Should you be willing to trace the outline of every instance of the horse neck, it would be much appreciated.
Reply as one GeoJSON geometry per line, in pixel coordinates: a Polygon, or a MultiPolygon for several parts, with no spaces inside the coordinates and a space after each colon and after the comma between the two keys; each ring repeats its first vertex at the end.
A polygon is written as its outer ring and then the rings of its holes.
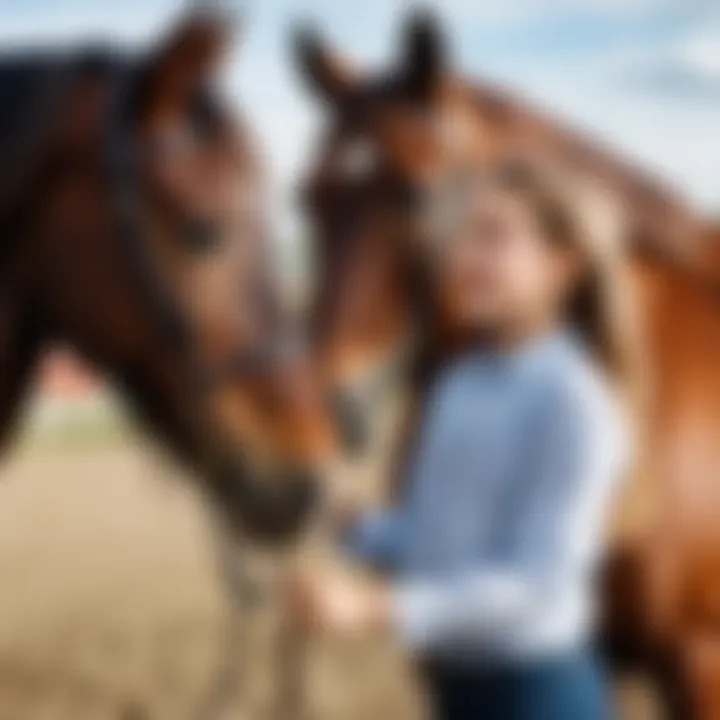
{"type": "Polygon", "coordinates": [[[14,203],[13,212],[0,220],[7,237],[0,236],[5,253],[0,294],[0,362],[4,371],[0,380],[0,439],[11,430],[27,396],[42,353],[57,342],[71,347],[77,354],[122,388],[146,424],[174,449],[191,450],[185,412],[177,399],[187,395],[182,367],[157,328],[135,286],[134,278],[119,250],[120,242],[112,211],[115,190],[107,170],[107,125],[113,97],[113,72],[81,66],[65,86],[54,122],[48,127],[32,169],[14,203]]]}
{"type": "Polygon", "coordinates": [[[712,224],[707,229],[705,236],[707,258],[706,263],[716,283],[720,285],[720,224],[712,224]]]}

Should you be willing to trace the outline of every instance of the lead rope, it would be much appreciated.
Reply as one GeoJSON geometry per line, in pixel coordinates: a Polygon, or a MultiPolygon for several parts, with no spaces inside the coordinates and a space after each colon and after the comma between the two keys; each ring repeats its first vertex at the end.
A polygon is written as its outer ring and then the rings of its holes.
{"type": "MultiPolygon", "coordinates": [[[[267,720],[312,720],[313,715],[309,696],[308,666],[311,637],[308,632],[291,621],[287,614],[283,614],[280,618],[277,636],[276,653],[274,666],[276,673],[276,695],[267,720]]],[[[280,591],[284,594],[287,581],[296,572],[303,555],[308,551],[314,552],[330,532],[327,521],[327,514],[321,508],[298,546],[283,559],[280,576],[280,591]]]]}
{"type": "Polygon", "coordinates": [[[258,600],[260,591],[250,574],[244,558],[242,545],[222,523],[220,533],[216,542],[219,570],[230,603],[227,621],[227,629],[224,635],[220,665],[206,696],[201,702],[200,709],[192,714],[192,720],[220,720],[225,718],[228,710],[238,698],[246,695],[245,689],[246,673],[244,667],[250,617],[258,600]]]}
{"type": "MultiPolygon", "coordinates": [[[[229,720],[228,712],[238,703],[247,705],[238,711],[248,720],[248,674],[247,670],[249,630],[253,612],[266,594],[266,590],[252,575],[241,546],[233,534],[222,525],[217,543],[220,573],[230,600],[230,606],[220,665],[207,694],[202,700],[199,709],[192,714],[192,720],[229,720]]],[[[277,640],[273,666],[275,670],[277,690],[270,708],[268,720],[308,720],[305,673],[307,655],[308,635],[285,617],[281,617],[277,631],[277,640]]],[[[298,552],[293,552],[286,558],[278,558],[276,589],[282,592],[289,573],[296,564],[298,552]]]]}
{"type": "MultiPolygon", "coordinates": [[[[307,687],[306,678],[309,638],[306,632],[289,621],[286,615],[280,617],[277,637],[275,667],[277,682],[275,700],[270,710],[268,720],[309,720],[309,711],[306,693],[307,687]]],[[[287,573],[281,582],[287,579],[287,573]]]]}
{"type": "Polygon", "coordinates": [[[308,635],[298,628],[292,626],[284,620],[284,625],[280,630],[278,645],[278,689],[276,706],[271,716],[272,720],[309,720],[309,713],[306,692],[306,666],[308,658],[308,635]]]}

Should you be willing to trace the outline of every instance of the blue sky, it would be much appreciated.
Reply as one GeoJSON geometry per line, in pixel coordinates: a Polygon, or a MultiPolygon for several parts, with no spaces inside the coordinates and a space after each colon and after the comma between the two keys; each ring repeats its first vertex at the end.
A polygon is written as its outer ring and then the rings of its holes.
{"type": "MultiPolygon", "coordinates": [[[[683,189],[695,205],[702,209],[720,208],[720,3],[713,0],[447,0],[437,5],[453,40],[457,66],[464,73],[499,81],[577,125],[586,128],[683,189]]],[[[297,178],[312,147],[312,134],[318,123],[315,107],[295,76],[288,53],[288,29],[296,19],[309,19],[321,24],[330,40],[365,63],[381,65],[392,57],[400,21],[409,4],[400,0],[245,0],[246,25],[240,47],[228,71],[227,87],[251,115],[274,171],[285,220],[293,218],[285,190],[297,178]]],[[[52,39],[69,42],[78,37],[99,34],[139,41],[155,35],[179,7],[174,0],[0,0],[0,42],[24,43],[52,39]]]]}

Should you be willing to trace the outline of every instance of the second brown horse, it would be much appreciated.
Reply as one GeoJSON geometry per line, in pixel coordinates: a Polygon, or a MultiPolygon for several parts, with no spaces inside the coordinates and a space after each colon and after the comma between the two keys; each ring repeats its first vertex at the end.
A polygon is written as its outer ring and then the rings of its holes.
{"type": "Polygon", "coordinates": [[[278,291],[268,263],[268,236],[263,208],[260,164],[246,128],[215,91],[215,77],[232,38],[228,18],[214,11],[194,11],[183,17],[166,37],[144,50],[97,48],[65,52],[33,50],[0,57],[0,440],[6,441],[15,427],[43,351],[56,342],[67,343],[114,381],[154,432],[203,478],[203,486],[231,527],[267,537],[285,536],[302,525],[314,505],[315,475],[334,446],[334,427],[310,360],[290,349],[278,291]]]}
{"type": "Polygon", "coordinates": [[[651,387],[647,449],[620,509],[622,530],[614,543],[607,574],[606,621],[602,640],[616,660],[639,665],[655,678],[669,716],[678,719],[712,720],[720,715],[720,503],[720,249],[706,229],[673,193],[592,142],[493,88],[462,79],[452,72],[440,30],[431,18],[417,16],[407,29],[399,67],[382,76],[367,77],[310,33],[299,36],[298,62],[308,81],[327,106],[328,128],[305,193],[315,228],[321,272],[317,301],[318,330],[327,368],[338,386],[347,388],[392,354],[400,339],[433,333],[432,259],[409,218],[423,214],[435,189],[460,171],[476,172],[501,158],[533,153],[550,154],[593,174],[615,192],[626,208],[626,238],[632,253],[638,308],[644,321],[647,374],[651,387]]]}

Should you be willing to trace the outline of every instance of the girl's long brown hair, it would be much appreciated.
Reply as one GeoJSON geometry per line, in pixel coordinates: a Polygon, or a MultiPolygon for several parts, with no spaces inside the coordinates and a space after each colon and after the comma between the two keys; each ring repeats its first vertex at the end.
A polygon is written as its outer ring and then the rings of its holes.
{"type": "MultiPolygon", "coordinates": [[[[544,235],[554,246],[578,251],[584,263],[584,270],[568,301],[568,320],[615,386],[618,395],[636,429],[640,425],[646,406],[647,372],[641,361],[641,336],[632,289],[630,256],[621,202],[594,177],[543,159],[525,158],[503,162],[481,176],[482,186],[509,192],[528,204],[538,220],[544,235]]],[[[403,491],[410,449],[416,441],[427,388],[441,361],[431,333],[420,353],[413,376],[414,392],[393,465],[395,481],[391,489],[392,499],[397,502],[403,491]]]]}
{"type": "Polygon", "coordinates": [[[540,159],[522,159],[504,163],[491,174],[490,182],[528,202],[549,242],[557,247],[570,249],[580,254],[583,262],[583,272],[568,300],[568,319],[616,385],[625,403],[630,403],[634,411],[639,412],[643,398],[640,331],[630,275],[630,249],[626,241],[622,202],[594,177],[570,167],[540,159]]]}

